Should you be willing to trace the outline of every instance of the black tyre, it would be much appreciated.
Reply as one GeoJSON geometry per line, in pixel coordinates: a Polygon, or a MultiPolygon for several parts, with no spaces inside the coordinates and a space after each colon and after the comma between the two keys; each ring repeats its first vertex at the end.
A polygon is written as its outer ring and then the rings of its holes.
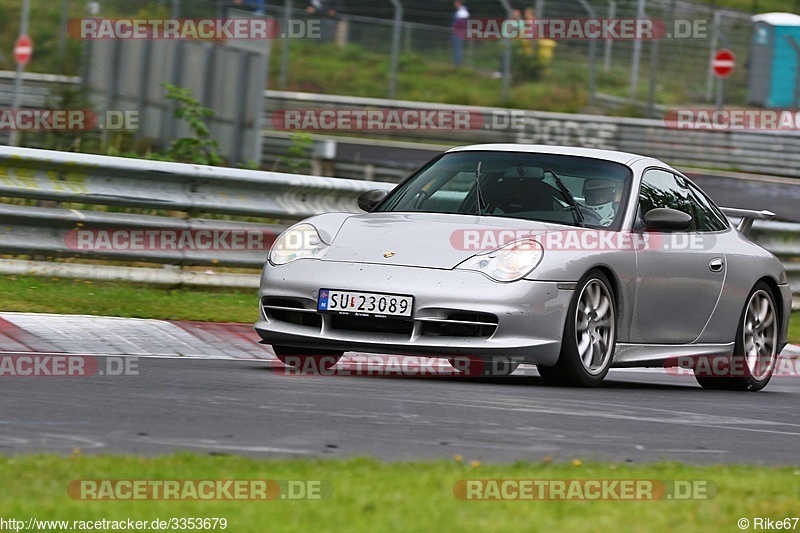
{"type": "Polygon", "coordinates": [[[556,364],[551,367],[537,366],[537,370],[547,384],[562,386],[589,387],[598,385],[606,376],[612,363],[616,339],[616,304],[610,282],[606,275],[599,271],[591,270],[577,285],[576,290],[568,310],[559,358],[556,364]]]}
{"type": "Polygon", "coordinates": [[[694,370],[696,379],[703,388],[721,390],[758,391],[764,388],[772,377],[778,357],[778,340],[780,336],[779,318],[774,297],[768,285],[762,281],[757,283],[748,296],[738,324],[733,354],[721,375],[714,375],[708,368],[719,368],[718,365],[696,365],[694,370]]]}

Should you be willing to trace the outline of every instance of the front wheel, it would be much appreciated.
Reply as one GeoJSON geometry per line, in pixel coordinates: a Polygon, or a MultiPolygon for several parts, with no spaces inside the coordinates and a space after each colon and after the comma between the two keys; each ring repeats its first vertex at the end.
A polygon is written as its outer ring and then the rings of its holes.
{"type": "Polygon", "coordinates": [[[778,356],[779,322],[775,301],[771,291],[765,282],[758,282],[749,295],[742,313],[737,330],[733,353],[723,375],[716,375],[708,370],[709,365],[695,367],[695,378],[703,388],[721,390],[760,391],[767,385],[771,378],[775,368],[778,356]]]}
{"type": "Polygon", "coordinates": [[[603,380],[610,369],[615,348],[616,334],[616,306],[610,282],[605,274],[593,269],[578,284],[567,314],[560,354],[557,363],[551,367],[537,366],[537,370],[546,383],[553,385],[585,387],[595,386],[603,380]]]}
{"type": "Polygon", "coordinates": [[[307,373],[318,373],[330,370],[340,359],[344,353],[338,351],[300,348],[283,346],[277,346],[273,345],[273,350],[278,358],[284,365],[295,368],[307,373]]]}

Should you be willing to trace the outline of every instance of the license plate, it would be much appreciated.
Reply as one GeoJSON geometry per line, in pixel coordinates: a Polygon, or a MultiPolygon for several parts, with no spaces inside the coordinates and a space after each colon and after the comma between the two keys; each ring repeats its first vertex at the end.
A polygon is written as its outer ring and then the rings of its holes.
{"type": "Polygon", "coordinates": [[[412,313],[413,297],[409,296],[391,294],[327,289],[320,289],[318,301],[318,311],[342,314],[351,314],[357,316],[384,317],[403,317],[410,318],[412,313]]]}

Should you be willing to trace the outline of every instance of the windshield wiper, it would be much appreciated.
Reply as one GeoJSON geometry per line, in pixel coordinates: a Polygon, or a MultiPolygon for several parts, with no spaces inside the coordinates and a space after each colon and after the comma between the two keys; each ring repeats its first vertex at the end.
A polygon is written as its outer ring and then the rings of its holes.
{"type": "Polygon", "coordinates": [[[482,209],[486,207],[486,205],[481,192],[480,183],[480,178],[482,162],[479,161],[476,170],[475,178],[476,182],[476,199],[477,215],[482,215],[482,209]]]}
{"type": "Polygon", "coordinates": [[[576,200],[570,191],[566,186],[563,181],[551,168],[546,171],[552,174],[560,191],[572,208],[575,214],[576,223],[578,223],[580,227],[585,227],[585,224],[583,215],[576,200]]]}

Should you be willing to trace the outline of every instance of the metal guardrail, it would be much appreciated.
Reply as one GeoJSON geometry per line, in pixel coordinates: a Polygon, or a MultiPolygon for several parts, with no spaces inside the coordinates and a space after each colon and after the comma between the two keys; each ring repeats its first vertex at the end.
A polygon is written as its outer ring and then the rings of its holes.
{"type": "MultiPolygon", "coordinates": [[[[453,146],[472,143],[511,142],[600,148],[647,154],[653,157],[670,161],[672,165],[735,170],[800,178],[800,131],[750,131],[742,130],[720,131],[678,129],[670,127],[662,120],[544,112],[357,97],[276,91],[266,91],[266,113],[286,110],[331,109],[375,109],[460,110],[482,118],[473,122],[484,127],[457,131],[437,130],[368,131],[369,138],[419,142],[453,146]],[[498,128],[484,126],[494,124],[495,117],[507,117],[511,112],[522,115],[520,127],[498,128]]],[[[329,134],[341,133],[352,136],[358,132],[317,132],[329,134]]]]}
{"type": "Polygon", "coordinates": [[[361,192],[376,188],[390,189],[391,185],[343,179],[245,170],[18,148],[0,147],[0,196],[21,203],[63,203],[59,207],[0,203],[0,254],[94,259],[179,265],[261,268],[272,240],[286,227],[280,221],[296,220],[319,213],[334,211],[358,212],[356,199],[361,192]],[[126,230],[125,243],[119,246],[109,240],[117,230],[126,230]],[[172,235],[175,239],[188,238],[188,248],[163,240],[163,235],[172,235]],[[270,222],[258,223],[225,219],[230,217],[274,219],[270,222]],[[148,244],[149,233],[159,231],[159,245],[148,244]],[[158,214],[116,212],[126,208],[154,212],[158,214]],[[223,218],[195,218],[199,215],[219,215],[223,218]],[[139,244],[128,242],[132,238],[140,239],[139,244]],[[99,232],[108,240],[102,243],[99,232]]]}
{"type": "MultiPolygon", "coordinates": [[[[122,263],[255,268],[262,267],[270,243],[285,226],[282,222],[331,211],[358,212],[356,199],[361,192],[375,188],[390,189],[392,184],[353,180],[203,166],[19,148],[0,147],[0,196],[7,200],[0,204],[0,255],[109,260],[122,263]],[[239,247],[147,247],[115,246],[112,239],[102,246],[81,247],[79,232],[112,232],[117,230],[136,231],[145,240],[148,231],[195,236],[206,232],[206,242],[223,234],[229,243],[232,234],[245,235],[239,247]],[[145,213],[114,212],[130,208],[149,211],[145,213]],[[240,220],[251,217],[262,219],[260,223],[240,220]],[[224,218],[198,218],[210,213],[224,218]]],[[[796,301],[800,305],[800,224],[757,220],[750,233],[754,240],[777,255],[786,264],[796,301]]],[[[125,266],[125,279],[180,279],[125,266]],[[131,274],[132,270],[141,270],[141,275],[131,274]]],[[[18,261],[0,261],[0,272],[19,272],[18,261]]],[[[54,271],[40,263],[33,270],[54,271]]],[[[220,284],[219,280],[207,279],[208,284],[220,284]]],[[[254,280],[248,277],[244,285],[251,286],[254,280]]],[[[104,280],[111,275],[100,268],[104,280]]],[[[86,267],[78,270],[86,276],[86,267]]]]}

